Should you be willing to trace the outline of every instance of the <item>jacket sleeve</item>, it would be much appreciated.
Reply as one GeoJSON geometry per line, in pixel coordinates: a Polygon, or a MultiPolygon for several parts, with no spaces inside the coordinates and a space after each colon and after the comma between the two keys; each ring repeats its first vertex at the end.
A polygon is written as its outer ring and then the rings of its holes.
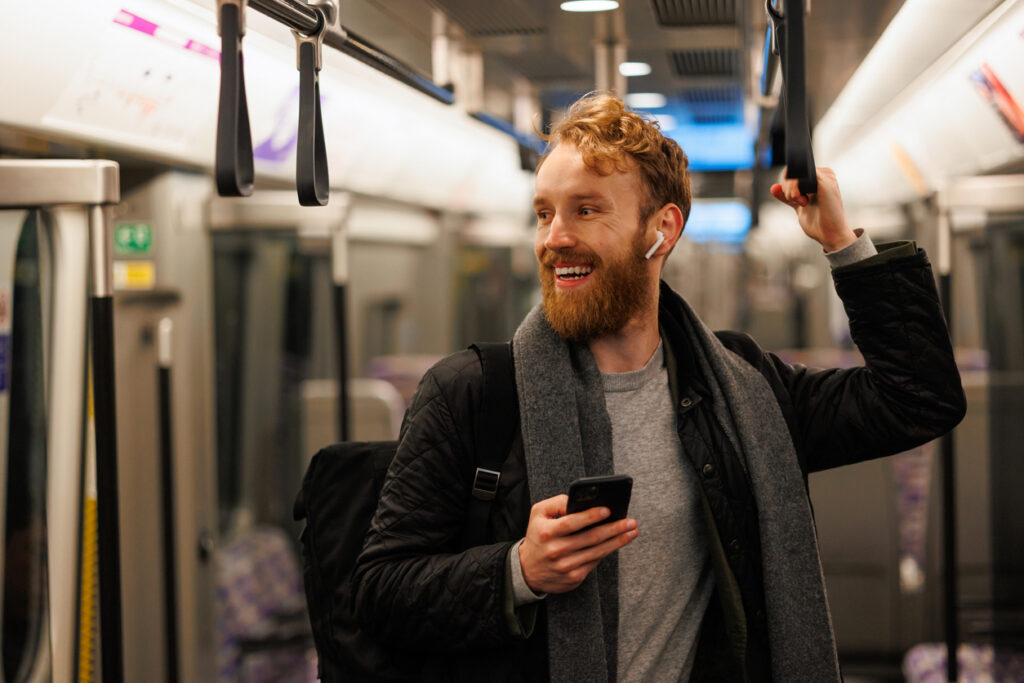
{"type": "MultiPolygon", "coordinates": [[[[373,520],[355,570],[354,604],[360,622],[372,633],[401,646],[438,653],[482,646],[494,646],[511,637],[505,618],[506,563],[511,542],[479,546],[460,551],[460,539],[465,523],[465,510],[471,494],[472,461],[472,427],[456,425],[450,401],[474,401],[470,391],[444,392],[460,382],[459,372],[441,362],[426,375],[404,420],[397,453],[390,467],[373,520]]],[[[461,405],[454,413],[474,415],[461,405]]],[[[471,361],[480,367],[474,352],[471,361]]]]}
{"type": "Polygon", "coordinates": [[[964,417],[966,402],[929,262],[923,251],[906,242],[880,246],[879,255],[833,272],[836,288],[848,315],[852,337],[865,360],[864,368],[819,370],[785,364],[773,354],[764,354],[786,386],[791,404],[791,429],[795,426],[805,472],[813,472],[905,451],[947,433],[964,417]]]}

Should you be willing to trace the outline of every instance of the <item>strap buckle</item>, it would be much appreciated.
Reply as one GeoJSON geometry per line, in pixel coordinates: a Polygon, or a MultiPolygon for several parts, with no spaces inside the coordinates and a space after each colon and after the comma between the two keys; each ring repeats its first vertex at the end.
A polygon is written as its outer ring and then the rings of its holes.
{"type": "Polygon", "coordinates": [[[501,476],[501,472],[478,467],[474,477],[472,494],[475,499],[487,501],[492,500],[495,498],[501,476]]]}

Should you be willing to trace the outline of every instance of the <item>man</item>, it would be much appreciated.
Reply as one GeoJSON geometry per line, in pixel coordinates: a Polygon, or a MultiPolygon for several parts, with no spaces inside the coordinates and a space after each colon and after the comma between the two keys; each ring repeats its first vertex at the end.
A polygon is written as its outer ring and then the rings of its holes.
{"type": "Polygon", "coordinates": [[[730,680],[821,681],[840,679],[806,485],[807,473],[905,450],[950,430],[964,416],[964,398],[927,260],[910,242],[876,247],[847,226],[835,176],[820,168],[818,195],[804,198],[791,180],[772,187],[773,196],[795,208],[803,231],[824,247],[866,368],[819,371],[785,364],[743,334],[709,332],[680,297],[659,279],[666,259],[682,234],[691,207],[687,160],[679,146],[613,96],[597,95],[579,100],[554,130],[536,178],[536,240],[544,303],[528,315],[513,338],[521,429],[504,465],[490,523],[491,544],[465,549],[458,545],[474,469],[474,420],[482,385],[480,365],[472,351],[451,355],[428,372],[407,414],[400,443],[356,572],[356,611],[374,632],[425,658],[424,678],[472,680],[730,680]],[[581,530],[604,519],[605,508],[567,515],[565,490],[574,478],[616,472],[634,477],[630,518],[581,530]]]}

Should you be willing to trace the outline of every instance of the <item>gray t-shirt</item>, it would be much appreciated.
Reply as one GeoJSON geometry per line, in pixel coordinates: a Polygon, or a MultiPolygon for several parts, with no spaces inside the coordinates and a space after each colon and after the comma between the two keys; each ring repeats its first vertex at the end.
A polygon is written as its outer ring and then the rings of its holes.
{"type": "Polygon", "coordinates": [[[619,598],[618,681],[687,681],[690,677],[700,628],[714,585],[696,474],[685,458],[676,428],[676,413],[672,402],[661,344],[645,367],[634,372],[602,374],[606,405],[612,425],[614,470],[618,474],[628,474],[634,479],[629,515],[637,520],[640,534],[634,541],[619,551],[619,598]]]}

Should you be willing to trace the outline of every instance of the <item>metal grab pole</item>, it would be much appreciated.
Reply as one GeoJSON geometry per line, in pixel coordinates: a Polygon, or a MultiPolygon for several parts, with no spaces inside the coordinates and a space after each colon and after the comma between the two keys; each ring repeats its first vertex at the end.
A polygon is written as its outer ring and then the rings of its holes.
{"type": "Polygon", "coordinates": [[[179,679],[178,656],[178,628],[176,586],[177,575],[176,568],[175,517],[172,404],[171,377],[173,321],[169,318],[162,318],[158,324],[157,337],[158,361],[158,384],[160,459],[162,487],[162,521],[164,572],[165,633],[168,683],[177,683],[179,679]]]}
{"type": "Polygon", "coordinates": [[[338,355],[338,414],[339,440],[343,442],[351,439],[349,401],[347,388],[348,374],[347,315],[347,284],[348,276],[347,257],[347,237],[343,227],[336,226],[332,235],[332,250],[331,254],[332,266],[333,293],[338,355]]]}
{"type": "MultiPolygon", "coordinates": [[[[942,520],[944,579],[943,592],[944,618],[947,661],[947,682],[958,682],[958,655],[959,633],[957,609],[957,553],[955,459],[953,436],[951,431],[940,439],[940,452],[942,472],[942,497],[943,511],[942,520]]],[[[940,208],[939,219],[939,248],[938,261],[940,297],[952,341],[953,321],[953,307],[951,285],[951,255],[952,243],[951,226],[947,210],[940,208]]]]}
{"type": "Polygon", "coordinates": [[[121,683],[123,679],[123,650],[122,629],[117,445],[111,237],[108,208],[101,206],[91,206],[89,218],[91,243],[92,294],[91,298],[96,458],[101,651],[102,677],[103,683],[121,683]]]}

